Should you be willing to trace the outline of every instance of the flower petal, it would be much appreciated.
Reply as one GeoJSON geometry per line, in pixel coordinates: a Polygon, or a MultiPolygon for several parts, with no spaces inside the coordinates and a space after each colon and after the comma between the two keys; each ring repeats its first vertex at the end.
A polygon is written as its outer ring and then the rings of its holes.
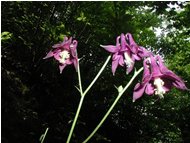
{"type": "Polygon", "coordinates": [[[147,95],[151,95],[154,94],[154,85],[153,87],[152,83],[148,83],[146,87],[145,92],[147,95]]]}
{"type": "Polygon", "coordinates": [[[150,57],[148,56],[153,56],[154,54],[150,51],[149,51],[143,47],[141,46],[139,46],[138,53],[138,54],[141,58],[150,57]]]}
{"type": "Polygon", "coordinates": [[[43,59],[46,59],[54,56],[54,52],[50,51],[43,59]]]}
{"type": "Polygon", "coordinates": [[[116,46],[120,46],[120,39],[121,37],[119,35],[116,39],[116,46]]]}
{"type": "Polygon", "coordinates": [[[77,57],[77,51],[76,50],[78,43],[76,40],[73,40],[73,43],[71,45],[73,46],[70,46],[71,55],[74,57],[77,57]]]}
{"type": "Polygon", "coordinates": [[[187,86],[186,88],[184,81],[178,76],[166,67],[162,61],[161,57],[159,56],[157,56],[157,57],[159,64],[160,70],[164,75],[164,77],[170,80],[172,80],[170,81],[174,83],[172,84],[177,88],[186,90],[185,89],[187,90],[187,86]]]}
{"type": "Polygon", "coordinates": [[[141,60],[141,57],[136,54],[132,54],[132,57],[134,57],[134,59],[138,61],[141,60]]]}
{"type": "Polygon", "coordinates": [[[66,66],[66,64],[61,64],[59,65],[60,73],[61,74],[63,70],[66,66]]]}
{"type": "Polygon", "coordinates": [[[113,60],[119,59],[121,55],[117,54],[119,53],[114,53],[112,57],[112,61],[113,60]]]}
{"type": "Polygon", "coordinates": [[[126,37],[128,40],[130,48],[133,53],[137,53],[138,52],[138,48],[139,48],[137,44],[135,42],[131,34],[129,32],[128,34],[127,32],[126,37]]]}
{"type": "Polygon", "coordinates": [[[164,75],[162,74],[158,65],[156,57],[152,56],[150,56],[150,62],[151,60],[150,64],[153,78],[154,77],[155,78],[156,77],[160,77],[164,75]]]}
{"type": "Polygon", "coordinates": [[[144,59],[143,64],[144,69],[143,74],[142,82],[145,83],[150,81],[152,77],[152,74],[151,76],[149,65],[146,63],[150,60],[146,59],[144,59]]]}
{"type": "Polygon", "coordinates": [[[74,60],[73,58],[73,63],[76,70],[78,73],[78,59],[76,57],[74,60]]]}
{"type": "Polygon", "coordinates": [[[188,90],[188,89],[185,84],[181,79],[181,81],[177,81],[177,80],[173,82],[173,85],[177,88],[184,90],[188,90]]]}
{"type": "Polygon", "coordinates": [[[145,90],[146,84],[143,84],[137,83],[134,89],[133,96],[133,102],[138,99],[142,96],[145,90]]]}
{"type": "Polygon", "coordinates": [[[69,51],[70,51],[70,46],[72,43],[72,37],[70,37],[69,40],[65,41],[65,42],[62,47],[63,48],[69,51]]]}
{"type": "Polygon", "coordinates": [[[168,78],[163,77],[162,79],[164,83],[163,87],[166,92],[170,90],[172,87],[172,81],[167,79],[168,78]]]}
{"type": "Polygon", "coordinates": [[[67,59],[66,61],[65,59],[65,64],[69,65],[73,64],[73,60],[69,59],[67,59]]]}
{"type": "Polygon", "coordinates": [[[99,45],[102,47],[106,50],[111,53],[115,53],[119,51],[119,46],[109,45],[99,45]]]}
{"type": "Polygon", "coordinates": [[[112,63],[112,72],[114,76],[115,74],[115,72],[117,68],[119,63],[119,59],[115,59],[117,60],[113,60],[112,63]]]}
{"type": "Polygon", "coordinates": [[[51,47],[56,48],[61,48],[65,49],[69,51],[70,49],[69,50],[70,46],[70,45],[72,41],[72,37],[69,38],[69,41],[67,37],[66,37],[63,42],[56,44],[51,47]]]}
{"type": "Polygon", "coordinates": [[[125,36],[122,32],[121,37],[121,51],[125,51],[127,47],[126,42],[125,36]]]}
{"type": "Polygon", "coordinates": [[[119,65],[124,66],[124,60],[123,56],[120,56],[119,59],[119,65]]]}
{"type": "Polygon", "coordinates": [[[59,61],[60,59],[60,54],[61,50],[60,50],[55,53],[54,54],[54,58],[59,61]]]}
{"type": "Polygon", "coordinates": [[[127,67],[127,74],[128,74],[133,70],[134,66],[134,62],[133,62],[130,64],[131,65],[127,67]]]}

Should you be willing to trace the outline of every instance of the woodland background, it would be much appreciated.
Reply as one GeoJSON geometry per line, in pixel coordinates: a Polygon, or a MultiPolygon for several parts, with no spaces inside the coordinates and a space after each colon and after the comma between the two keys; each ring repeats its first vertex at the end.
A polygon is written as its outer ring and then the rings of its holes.
{"type": "MultiPolygon", "coordinates": [[[[122,33],[131,32],[135,40],[138,44],[154,51],[158,51],[164,58],[167,66],[186,81],[186,85],[190,88],[190,12],[190,2],[128,2],[75,2],[31,2],[4,2],[1,2],[1,75],[2,89],[1,93],[2,133],[1,138],[2,143],[38,143],[40,137],[48,126],[49,130],[44,143],[62,143],[66,141],[77,107],[80,97],[78,92],[75,87],[78,83],[77,75],[73,66],[68,66],[64,69],[63,74],[59,74],[58,63],[52,59],[43,60],[43,58],[50,49],[52,45],[63,40],[63,36],[72,36],[79,41],[78,50],[78,54],[81,59],[81,69],[83,88],[86,88],[101,67],[109,54],[102,48],[99,45],[115,44],[115,38],[122,33]]],[[[104,124],[90,142],[99,143],[178,143],[182,142],[189,143],[190,139],[190,93],[185,91],[181,91],[174,89],[165,96],[164,100],[159,100],[155,97],[145,95],[134,103],[132,101],[132,94],[135,83],[140,79],[140,75],[134,83],[121,99],[119,103],[104,124]]],[[[71,142],[74,143],[82,142],[97,124],[110,106],[116,97],[117,91],[114,86],[125,85],[132,75],[126,76],[124,68],[118,68],[115,77],[111,74],[111,61],[106,69],[86,97],[71,142]]],[[[143,63],[138,63],[135,67],[140,67],[143,63]]]]}

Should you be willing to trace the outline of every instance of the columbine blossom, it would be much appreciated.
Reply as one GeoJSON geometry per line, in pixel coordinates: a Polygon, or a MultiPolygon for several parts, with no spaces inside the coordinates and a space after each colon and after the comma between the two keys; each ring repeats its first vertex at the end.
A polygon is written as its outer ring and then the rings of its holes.
{"type": "Polygon", "coordinates": [[[163,95],[167,92],[173,87],[175,87],[183,90],[187,90],[187,88],[185,85],[184,81],[170,70],[165,66],[160,56],[156,55],[158,56],[150,56],[150,57],[145,59],[143,63],[144,67],[144,69],[143,78],[141,83],[137,83],[134,89],[133,97],[133,101],[134,101],[142,96],[144,92],[148,95],[152,95],[153,94],[157,95],[161,98],[163,98],[163,95]]]}
{"type": "Polygon", "coordinates": [[[121,35],[117,37],[116,41],[116,45],[101,45],[104,49],[113,54],[112,59],[112,72],[114,76],[116,70],[119,64],[121,66],[126,66],[126,68],[127,74],[131,72],[134,66],[135,62],[135,60],[140,60],[145,57],[151,55],[151,52],[149,52],[144,48],[137,45],[134,40],[131,34],[129,33],[128,32],[125,36],[123,33],[121,35]]]}
{"type": "Polygon", "coordinates": [[[61,72],[62,74],[63,69],[68,65],[74,64],[76,71],[77,69],[78,63],[78,59],[76,51],[77,46],[78,42],[75,40],[72,41],[72,37],[71,36],[68,40],[68,37],[65,37],[62,43],[56,44],[52,46],[53,49],[46,55],[47,56],[42,59],[48,59],[46,58],[54,57],[59,63],[60,74],[61,72]]]}

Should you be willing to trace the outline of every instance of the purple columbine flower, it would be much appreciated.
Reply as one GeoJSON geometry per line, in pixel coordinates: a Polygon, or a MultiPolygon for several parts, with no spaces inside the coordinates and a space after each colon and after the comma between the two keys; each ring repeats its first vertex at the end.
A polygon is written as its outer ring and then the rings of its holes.
{"type": "Polygon", "coordinates": [[[172,87],[175,87],[184,90],[188,90],[183,80],[166,67],[163,62],[160,56],[156,55],[158,56],[150,56],[150,57],[145,59],[143,63],[144,67],[144,69],[143,78],[141,83],[137,83],[134,89],[133,97],[133,101],[134,101],[142,96],[144,92],[148,95],[152,95],[153,94],[157,95],[161,98],[163,98],[163,94],[164,94],[169,91],[172,87]]]}
{"type": "Polygon", "coordinates": [[[151,55],[151,52],[148,51],[144,48],[137,45],[134,40],[131,34],[129,33],[128,32],[125,36],[123,33],[121,35],[117,37],[116,41],[116,45],[101,45],[104,49],[113,54],[112,59],[112,72],[114,76],[115,74],[115,72],[119,64],[121,66],[126,66],[126,69],[128,75],[132,70],[134,66],[135,60],[140,60],[145,57],[151,55]]]}
{"type": "Polygon", "coordinates": [[[78,42],[75,40],[72,41],[72,37],[71,36],[68,40],[68,37],[65,37],[62,43],[56,44],[52,46],[53,49],[46,55],[47,56],[42,59],[48,59],[46,58],[54,57],[59,63],[60,74],[61,72],[62,74],[63,69],[68,65],[74,64],[76,71],[77,69],[78,63],[78,59],[76,50],[78,42]]]}

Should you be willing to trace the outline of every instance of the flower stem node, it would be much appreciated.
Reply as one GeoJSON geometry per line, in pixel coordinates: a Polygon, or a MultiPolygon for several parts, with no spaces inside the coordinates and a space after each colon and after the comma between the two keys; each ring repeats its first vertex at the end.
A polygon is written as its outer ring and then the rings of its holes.
{"type": "Polygon", "coordinates": [[[117,89],[120,94],[123,90],[123,86],[121,84],[117,89]]]}

